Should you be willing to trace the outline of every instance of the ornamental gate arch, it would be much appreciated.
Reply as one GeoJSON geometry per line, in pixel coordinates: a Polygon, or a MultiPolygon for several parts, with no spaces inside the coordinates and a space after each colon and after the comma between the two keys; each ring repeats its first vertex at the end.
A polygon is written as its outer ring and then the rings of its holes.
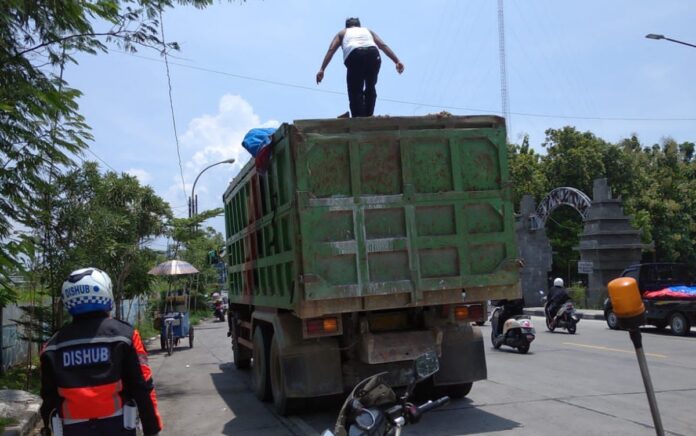
{"type": "Polygon", "coordinates": [[[583,221],[583,232],[579,235],[580,243],[574,249],[580,251],[580,261],[592,263],[592,272],[588,274],[588,303],[599,305],[606,294],[606,286],[609,281],[619,276],[623,269],[629,265],[640,261],[643,250],[651,248],[651,244],[641,244],[640,232],[631,226],[629,217],[624,215],[620,199],[613,198],[606,178],[594,180],[592,199],[580,190],[570,187],[562,187],[552,190],[540,203],[538,208],[531,196],[525,195],[522,199],[516,225],[519,256],[525,262],[521,272],[521,283],[526,306],[541,305],[539,290],[548,291],[548,275],[552,266],[552,249],[545,230],[546,220],[555,209],[564,205],[572,207],[579,213],[583,221]]]}

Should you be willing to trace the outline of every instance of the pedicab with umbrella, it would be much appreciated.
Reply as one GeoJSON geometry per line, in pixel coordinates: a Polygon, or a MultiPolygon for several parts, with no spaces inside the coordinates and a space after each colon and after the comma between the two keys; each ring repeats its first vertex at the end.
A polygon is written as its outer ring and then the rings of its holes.
{"type": "Polygon", "coordinates": [[[163,303],[163,310],[154,317],[155,328],[160,328],[160,341],[162,350],[166,350],[167,354],[171,355],[175,346],[178,346],[180,339],[188,337],[189,347],[193,348],[194,338],[194,327],[190,325],[190,300],[188,291],[182,290],[172,291],[172,278],[196,274],[200,272],[189,263],[181,260],[171,260],[162,263],[151,269],[147,274],[170,277],[169,288],[163,303]]]}

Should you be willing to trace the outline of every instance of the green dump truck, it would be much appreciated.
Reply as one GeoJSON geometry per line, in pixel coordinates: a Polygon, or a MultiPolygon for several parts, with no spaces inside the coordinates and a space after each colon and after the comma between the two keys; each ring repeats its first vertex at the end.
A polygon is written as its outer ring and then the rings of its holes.
{"type": "Polygon", "coordinates": [[[420,117],[384,117],[299,121],[281,126],[273,136],[271,160],[263,164],[251,160],[223,193],[226,225],[226,258],[230,290],[229,325],[236,368],[249,368],[253,358],[252,383],[255,394],[261,400],[273,400],[279,413],[286,414],[301,406],[306,398],[341,394],[367,375],[388,370],[392,385],[407,385],[413,359],[427,350],[437,350],[441,368],[428,387],[457,398],[467,395],[473,382],[487,378],[483,341],[480,330],[471,323],[486,319],[486,300],[520,297],[519,271],[507,161],[504,120],[494,116],[452,116],[445,114],[420,117]]]}

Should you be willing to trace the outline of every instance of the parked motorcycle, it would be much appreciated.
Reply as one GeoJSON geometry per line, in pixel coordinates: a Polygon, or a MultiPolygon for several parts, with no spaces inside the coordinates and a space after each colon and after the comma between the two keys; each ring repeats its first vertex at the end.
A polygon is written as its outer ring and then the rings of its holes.
{"type": "Polygon", "coordinates": [[[417,383],[426,379],[437,372],[440,368],[436,352],[428,352],[418,357],[414,363],[414,374],[413,379],[402,396],[397,398],[395,391],[383,381],[383,376],[389,373],[380,373],[367,378],[357,384],[345,401],[340,411],[333,431],[326,429],[321,436],[400,436],[403,427],[409,424],[417,424],[424,413],[444,405],[449,401],[449,397],[445,396],[435,401],[429,401],[419,406],[413,404],[409,400],[417,383]]]}
{"type": "Polygon", "coordinates": [[[544,312],[546,315],[546,325],[548,330],[552,332],[557,328],[564,328],[571,334],[576,334],[577,324],[580,320],[580,317],[578,316],[572,301],[568,301],[561,305],[561,306],[553,317],[549,314],[548,307],[548,302],[546,301],[544,305],[544,312]]]}
{"type": "Polygon", "coordinates": [[[523,315],[517,315],[505,321],[502,329],[502,333],[498,334],[499,319],[503,310],[503,306],[497,306],[493,311],[491,318],[491,339],[493,347],[497,349],[504,345],[517,349],[520,353],[524,354],[528,352],[531,344],[535,337],[536,333],[530,317],[523,315]]]}

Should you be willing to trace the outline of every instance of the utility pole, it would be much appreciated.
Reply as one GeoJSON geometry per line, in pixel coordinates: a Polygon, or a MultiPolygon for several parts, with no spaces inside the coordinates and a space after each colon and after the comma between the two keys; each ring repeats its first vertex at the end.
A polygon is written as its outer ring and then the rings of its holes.
{"type": "Polygon", "coordinates": [[[506,122],[506,128],[507,136],[509,139],[510,125],[511,127],[510,119],[508,89],[507,79],[506,56],[505,47],[504,14],[504,0],[498,0],[498,22],[499,44],[500,79],[501,87],[501,110],[506,122]]]}

